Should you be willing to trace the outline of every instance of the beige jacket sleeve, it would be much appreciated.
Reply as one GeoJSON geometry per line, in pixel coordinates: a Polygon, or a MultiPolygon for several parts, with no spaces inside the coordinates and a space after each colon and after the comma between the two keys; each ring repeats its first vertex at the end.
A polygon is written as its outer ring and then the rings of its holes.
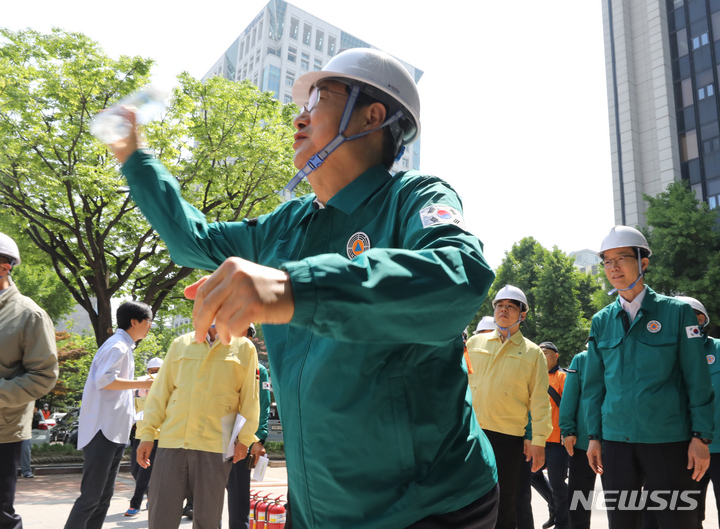
{"type": "Polygon", "coordinates": [[[548,394],[549,379],[546,360],[541,350],[537,347],[532,347],[528,352],[536,353],[535,371],[534,376],[530,383],[530,410],[532,417],[532,445],[540,446],[544,447],[547,439],[551,434],[553,429],[552,422],[552,413],[550,401],[548,394]]]}
{"type": "Polygon", "coordinates": [[[238,442],[246,446],[248,446],[257,440],[255,436],[259,423],[260,406],[259,401],[258,360],[257,353],[253,344],[248,340],[246,340],[246,355],[248,368],[247,369],[246,376],[241,389],[238,413],[243,416],[246,420],[238,436],[238,442]]]}

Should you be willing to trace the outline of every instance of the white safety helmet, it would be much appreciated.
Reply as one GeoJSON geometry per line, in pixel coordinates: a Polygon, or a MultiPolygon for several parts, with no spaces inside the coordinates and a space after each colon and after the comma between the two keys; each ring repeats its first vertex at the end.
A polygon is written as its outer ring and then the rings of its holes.
{"type": "Polygon", "coordinates": [[[475,331],[474,330],[473,334],[477,334],[483,331],[490,331],[495,330],[496,326],[493,316],[485,316],[479,321],[475,331]]]}
{"type": "Polygon", "coordinates": [[[146,367],[148,370],[152,368],[160,368],[162,365],[164,361],[160,358],[154,357],[149,360],[146,367]]]}
{"type": "Polygon", "coordinates": [[[15,266],[19,265],[21,261],[18,247],[14,240],[10,237],[4,233],[0,233],[0,254],[11,259],[10,266],[15,266]]]}
{"type": "Polygon", "coordinates": [[[699,311],[705,315],[705,323],[701,326],[703,327],[709,324],[710,320],[709,314],[702,303],[696,299],[691,297],[685,296],[676,296],[676,300],[677,299],[689,304],[695,311],[699,311]]]}
{"type": "Polygon", "coordinates": [[[522,290],[512,285],[507,285],[499,290],[494,299],[492,305],[494,310],[499,301],[504,299],[517,301],[521,303],[521,312],[525,312],[530,309],[526,297],[522,290]]]}
{"type": "MultiPolygon", "coordinates": [[[[420,100],[416,84],[405,67],[395,58],[381,51],[367,48],[352,48],[339,53],[328,62],[322,70],[304,73],[294,84],[292,93],[293,101],[301,107],[307,103],[312,87],[324,79],[347,81],[349,85],[360,85],[361,92],[387,105],[391,113],[402,109],[403,117],[399,123],[402,134],[401,145],[407,145],[415,141],[420,135],[420,100]]],[[[394,138],[400,130],[391,128],[394,138]]]]}
{"type": "Polygon", "coordinates": [[[626,247],[638,248],[646,250],[648,257],[652,255],[650,248],[646,239],[641,232],[634,228],[626,226],[616,226],[611,229],[609,234],[603,239],[600,250],[597,254],[602,259],[605,251],[612,249],[626,247]]]}

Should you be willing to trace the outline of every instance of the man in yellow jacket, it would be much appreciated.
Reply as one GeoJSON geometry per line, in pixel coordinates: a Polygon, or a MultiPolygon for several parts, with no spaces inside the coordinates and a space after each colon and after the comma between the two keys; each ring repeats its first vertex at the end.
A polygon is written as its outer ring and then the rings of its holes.
{"type": "Polygon", "coordinates": [[[154,529],[176,529],[181,521],[183,501],[188,490],[193,498],[193,512],[195,527],[218,527],[221,519],[225,488],[232,465],[247,455],[249,445],[254,441],[259,419],[259,390],[256,376],[258,367],[257,353],[251,342],[245,337],[234,337],[227,346],[221,343],[213,326],[203,343],[195,343],[194,332],[179,337],[173,342],[145,403],[143,422],[137,431],[141,441],[137,450],[138,463],[144,468],[148,467],[154,439],[159,429],[158,444],[149,490],[149,528],[154,529]],[[226,460],[223,436],[223,422],[232,424],[238,412],[246,421],[237,437],[233,460],[226,460]]]}
{"type": "Polygon", "coordinates": [[[497,294],[493,302],[494,314],[497,329],[491,333],[477,334],[468,341],[467,345],[474,373],[469,376],[469,384],[472,394],[474,411],[481,427],[492,444],[497,464],[500,499],[497,525],[499,529],[514,529],[516,525],[516,501],[522,454],[532,463],[532,471],[536,473],[544,464],[544,448],[546,440],[552,431],[551,409],[547,393],[549,384],[546,360],[539,347],[524,337],[518,328],[525,318],[528,308],[527,298],[520,289],[511,285],[505,285],[497,294]],[[532,416],[532,443],[527,447],[523,446],[529,411],[532,416]]]}

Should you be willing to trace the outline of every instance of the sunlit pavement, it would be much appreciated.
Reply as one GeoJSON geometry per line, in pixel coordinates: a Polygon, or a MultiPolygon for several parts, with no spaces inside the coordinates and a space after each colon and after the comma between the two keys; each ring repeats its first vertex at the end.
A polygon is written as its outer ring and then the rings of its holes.
{"type": "MultiPolygon", "coordinates": [[[[62,529],[74,502],[78,495],[81,478],[80,474],[38,476],[33,479],[18,478],[18,484],[15,505],[16,511],[23,517],[23,526],[32,529],[62,529]]],[[[143,509],[135,517],[125,517],[124,512],[129,508],[129,502],[134,490],[134,481],[129,473],[121,473],[116,483],[115,493],[103,528],[116,528],[139,529],[148,527],[147,511],[143,501],[143,509]]],[[[267,468],[265,479],[263,483],[252,482],[251,489],[275,496],[287,494],[287,473],[284,467],[267,468]]],[[[705,529],[713,529],[720,527],[711,483],[708,492],[705,529]]],[[[533,489],[533,509],[536,529],[540,528],[547,519],[547,506],[542,498],[533,489]]],[[[592,517],[592,529],[608,529],[606,512],[601,510],[594,510],[592,517]]],[[[223,514],[223,527],[228,528],[227,497],[223,514]]],[[[192,527],[192,521],[183,517],[181,527],[192,527]]],[[[596,480],[596,491],[600,491],[600,480],[596,480]]]]}

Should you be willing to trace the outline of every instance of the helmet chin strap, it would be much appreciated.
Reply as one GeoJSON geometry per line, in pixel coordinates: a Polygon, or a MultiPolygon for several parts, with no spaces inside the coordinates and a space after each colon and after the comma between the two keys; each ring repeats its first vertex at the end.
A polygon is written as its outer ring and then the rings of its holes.
{"type": "Polygon", "coordinates": [[[642,269],[641,257],[640,248],[636,248],[638,256],[638,265],[639,271],[638,269],[639,274],[638,278],[630,285],[627,287],[622,289],[614,288],[607,293],[611,296],[619,292],[627,291],[632,289],[644,275],[644,271],[642,269]]]}
{"type": "Polygon", "coordinates": [[[355,105],[360,92],[360,87],[355,84],[352,88],[344,109],[340,123],[338,135],[320,151],[310,158],[306,164],[291,180],[285,187],[284,190],[289,193],[293,191],[298,184],[308,175],[319,167],[331,153],[346,141],[354,140],[371,133],[398,121],[403,115],[402,110],[399,110],[377,128],[348,137],[344,137],[343,133],[347,127],[355,105]]]}
{"type": "Polygon", "coordinates": [[[519,315],[519,318],[517,322],[508,327],[503,327],[496,323],[497,328],[501,330],[501,331],[508,332],[508,339],[509,337],[509,333],[510,329],[516,325],[517,325],[523,321],[521,315],[519,315]]]}

